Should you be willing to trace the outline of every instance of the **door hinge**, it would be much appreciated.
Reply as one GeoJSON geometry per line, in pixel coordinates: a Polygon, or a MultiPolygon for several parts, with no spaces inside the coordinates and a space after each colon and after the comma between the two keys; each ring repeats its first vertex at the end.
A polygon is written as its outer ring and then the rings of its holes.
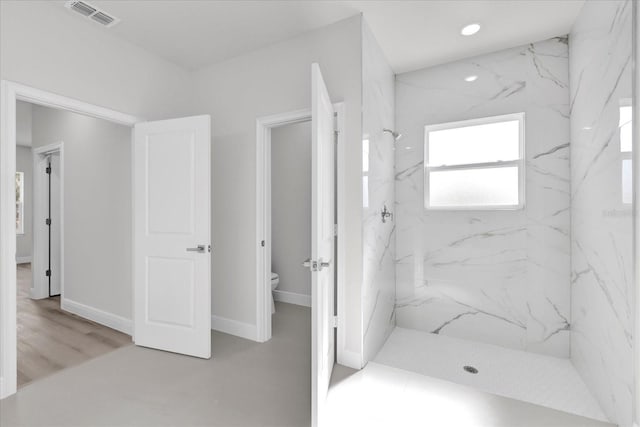
{"type": "Polygon", "coordinates": [[[338,234],[338,224],[334,224],[334,236],[337,236],[338,234]]]}
{"type": "Polygon", "coordinates": [[[265,247],[265,240],[262,240],[261,242],[261,246],[264,247],[265,247]]]}
{"type": "Polygon", "coordinates": [[[48,217],[45,221],[46,225],[49,226],[51,225],[51,219],[49,218],[48,217]]]}
{"type": "Polygon", "coordinates": [[[50,277],[51,275],[51,271],[49,268],[45,273],[46,277],[50,277]]]}
{"type": "Polygon", "coordinates": [[[50,166],[48,166],[45,170],[46,174],[51,174],[51,170],[52,171],[50,166]]]}
{"type": "Polygon", "coordinates": [[[333,328],[337,328],[338,326],[338,318],[337,316],[333,316],[331,319],[331,327],[333,328]]]}

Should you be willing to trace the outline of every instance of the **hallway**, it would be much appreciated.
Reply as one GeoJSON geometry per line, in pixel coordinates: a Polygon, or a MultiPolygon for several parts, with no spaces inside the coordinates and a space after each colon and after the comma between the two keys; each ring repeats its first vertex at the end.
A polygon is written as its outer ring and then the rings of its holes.
{"type": "Polygon", "coordinates": [[[38,300],[29,299],[29,291],[32,273],[30,264],[18,264],[17,269],[17,345],[18,351],[17,364],[19,388],[63,369],[74,366],[132,343],[131,338],[127,335],[64,311],[60,307],[60,297],[54,297],[38,300]]]}

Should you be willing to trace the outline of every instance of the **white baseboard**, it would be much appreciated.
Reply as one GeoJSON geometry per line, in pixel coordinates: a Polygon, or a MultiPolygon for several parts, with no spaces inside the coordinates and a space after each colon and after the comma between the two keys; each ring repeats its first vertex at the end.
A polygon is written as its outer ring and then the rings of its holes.
{"type": "Polygon", "coordinates": [[[34,288],[30,288],[29,295],[31,299],[35,299],[35,300],[47,298],[49,297],[48,290],[48,289],[43,290],[39,290],[34,288]]]}
{"type": "Polygon", "coordinates": [[[0,400],[4,399],[16,393],[17,389],[15,383],[13,390],[8,390],[7,388],[8,384],[7,383],[4,379],[4,377],[0,376],[0,400]]]}
{"type": "Polygon", "coordinates": [[[32,257],[30,256],[26,256],[22,257],[16,257],[16,264],[20,264],[31,263],[32,261],[32,257]]]}
{"type": "Polygon", "coordinates": [[[359,370],[363,368],[361,358],[359,353],[352,352],[347,350],[338,351],[337,358],[337,363],[350,368],[359,370]]]}
{"type": "Polygon", "coordinates": [[[5,389],[4,386],[4,378],[0,376],[0,400],[3,399],[9,395],[5,389]]]}
{"type": "Polygon", "coordinates": [[[132,335],[132,321],[123,317],[94,308],[74,301],[64,297],[61,301],[61,307],[63,310],[119,331],[128,335],[132,335]]]}
{"type": "Polygon", "coordinates": [[[311,307],[311,296],[309,295],[302,294],[285,291],[275,289],[273,292],[273,296],[275,301],[298,305],[307,307],[311,307]]]}
{"type": "Polygon", "coordinates": [[[256,325],[246,323],[213,315],[211,317],[211,328],[217,331],[236,336],[254,341],[257,341],[257,330],[256,325]]]}

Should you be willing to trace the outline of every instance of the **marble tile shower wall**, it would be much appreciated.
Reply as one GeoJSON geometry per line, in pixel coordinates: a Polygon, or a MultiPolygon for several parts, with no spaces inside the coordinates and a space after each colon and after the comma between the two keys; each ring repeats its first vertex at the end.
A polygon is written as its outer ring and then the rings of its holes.
{"type": "Polygon", "coordinates": [[[561,357],[569,357],[570,281],[570,207],[568,41],[565,36],[396,76],[396,126],[405,135],[396,148],[396,214],[397,222],[396,251],[396,322],[399,326],[561,357]],[[427,211],[424,207],[424,125],[499,115],[524,111],[526,118],[526,203],[524,209],[496,211],[427,211]],[[473,83],[463,79],[471,74],[479,76],[473,83]]]}
{"type": "Polygon", "coordinates": [[[622,196],[622,171],[625,154],[621,151],[620,107],[631,105],[632,90],[632,6],[630,1],[590,1],[585,4],[570,35],[571,117],[572,145],[571,153],[572,197],[572,313],[571,356],[574,364],[610,419],[623,427],[631,426],[633,377],[632,359],[633,285],[633,253],[632,244],[633,228],[631,204],[624,204],[622,196]]]}
{"type": "Polygon", "coordinates": [[[395,326],[394,312],[395,296],[395,216],[386,217],[383,223],[381,215],[385,207],[393,213],[395,196],[394,169],[394,140],[390,134],[383,132],[383,128],[394,129],[394,74],[369,28],[363,23],[362,43],[363,101],[363,197],[363,306],[364,348],[365,361],[371,360],[382,346],[395,326]]]}

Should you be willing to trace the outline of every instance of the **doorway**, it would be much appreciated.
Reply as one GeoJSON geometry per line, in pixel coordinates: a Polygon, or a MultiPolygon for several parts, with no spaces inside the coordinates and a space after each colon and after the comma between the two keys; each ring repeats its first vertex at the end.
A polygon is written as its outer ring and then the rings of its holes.
{"type": "MultiPolygon", "coordinates": [[[[275,301],[307,307],[311,307],[311,275],[309,269],[303,265],[304,261],[310,258],[311,238],[311,190],[311,120],[276,127],[271,130],[270,200],[268,200],[271,212],[270,219],[271,253],[266,255],[271,258],[271,298],[275,301]]],[[[272,312],[275,312],[275,305],[272,305],[272,312]]]]}
{"type": "Polygon", "coordinates": [[[17,384],[18,388],[131,343],[131,337],[107,320],[95,317],[98,310],[112,312],[103,291],[108,285],[112,294],[118,295],[124,286],[126,293],[131,285],[111,270],[121,270],[129,264],[128,244],[122,242],[122,232],[127,233],[128,220],[118,221],[116,217],[128,217],[130,196],[126,195],[131,179],[126,166],[120,166],[120,179],[114,179],[100,171],[99,162],[111,168],[120,164],[130,156],[130,128],[72,112],[18,101],[16,123],[20,138],[16,142],[16,260],[17,290],[16,294],[17,350],[17,384]],[[73,179],[65,182],[65,153],[70,155],[69,167],[80,179],[73,179]],[[87,242],[99,242],[107,251],[97,248],[87,249],[87,242]],[[95,268],[101,264],[112,267],[101,273],[95,268]],[[65,211],[75,220],[65,226],[65,211]],[[102,199],[112,200],[109,206],[99,205],[102,199]],[[65,264],[65,254],[69,255],[69,263],[65,264]],[[79,220],[90,217],[94,222],[79,220]],[[65,272],[71,278],[67,284],[65,272]],[[53,139],[66,141],[50,143],[53,139]]]}
{"type": "MultiPolygon", "coordinates": [[[[29,288],[19,295],[18,280],[18,272],[22,283],[30,284],[31,269],[29,263],[21,264],[20,272],[16,267],[16,261],[34,261],[28,258],[16,259],[18,234],[16,227],[16,171],[17,144],[18,139],[17,118],[18,103],[23,102],[60,111],[77,113],[113,124],[123,125],[129,128],[141,120],[134,117],[23,85],[3,80],[0,86],[1,115],[0,126],[1,139],[0,150],[0,162],[3,173],[0,177],[1,210],[0,215],[0,313],[0,399],[16,392],[18,383],[18,346],[27,344],[18,342],[18,313],[20,301],[29,303],[33,312],[46,313],[53,316],[62,311],[60,305],[64,303],[60,297],[49,298],[48,279],[46,283],[46,294],[37,295],[44,298],[43,303],[51,303],[57,307],[37,307],[38,300],[32,300],[29,288]],[[26,298],[18,300],[22,295],[26,298]]],[[[83,313],[87,307],[81,304],[67,307],[88,318],[88,313],[83,313]]],[[[66,292],[63,268],[61,265],[59,275],[62,297],[66,292]]],[[[25,204],[34,198],[33,194],[24,198],[25,204]]],[[[64,234],[60,228],[60,240],[63,247],[64,234]]],[[[61,170],[64,163],[64,156],[61,152],[60,159],[61,170]]],[[[56,294],[55,281],[52,285],[52,295],[56,294]]],[[[83,329],[86,334],[96,332],[90,329],[83,329]]],[[[50,319],[46,324],[55,324],[55,319],[50,319]]],[[[46,264],[48,268],[48,253],[45,252],[46,264]]],[[[62,359],[69,360],[75,359],[68,355],[62,359]]],[[[46,272],[47,268],[38,267],[42,272],[46,272]]],[[[27,316],[32,315],[26,310],[22,310],[27,316]]],[[[64,250],[59,251],[62,261],[64,250]]],[[[93,312],[99,317],[103,312],[93,312]]]]}
{"type": "MultiPolygon", "coordinates": [[[[272,148],[274,133],[287,132],[282,129],[301,127],[311,123],[311,110],[298,110],[259,118],[256,125],[257,131],[256,147],[257,157],[256,185],[257,189],[256,212],[258,237],[260,236],[256,253],[257,264],[256,295],[257,342],[265,342],[271,339],[272,333],[271,315],[273,296],[280,301],[306,306],[312,302],[299,292],[292,292],[278,286],[275,293],[271,294],[272,273],[279,273],[272,270],[273,233],[272,202],[272,148]]],[[[336,141],[335,160],[335,223],[336,251],[335,258],[336,286],[334,292],[334,312],[336,316],[335,346],[336,350],[336,360],[342,359],[345,343],[345,328],[340,326],[344,318],[344,265],[343,261],[345,252],[344,241],[344,231],[338,226],[345,219],[344,182],[345,167],[342,161],[344,154],[344,103],[337,103],[333,105],[335,113],[336,141]]],[[[300,260],[300,264],[309,257],[306,253],[300,260]]]]}
{"type": "Polygon", "coordinates": [[[64,175],[63,142],[32,148],[33,156],[33,255],[32,270],[36,272],[32,275],[31,298],[38,299],[62,296],[64,279],[63,268],[64,251],[63,238],[64,221],[62,200],[63,196],[64,175]]]}

